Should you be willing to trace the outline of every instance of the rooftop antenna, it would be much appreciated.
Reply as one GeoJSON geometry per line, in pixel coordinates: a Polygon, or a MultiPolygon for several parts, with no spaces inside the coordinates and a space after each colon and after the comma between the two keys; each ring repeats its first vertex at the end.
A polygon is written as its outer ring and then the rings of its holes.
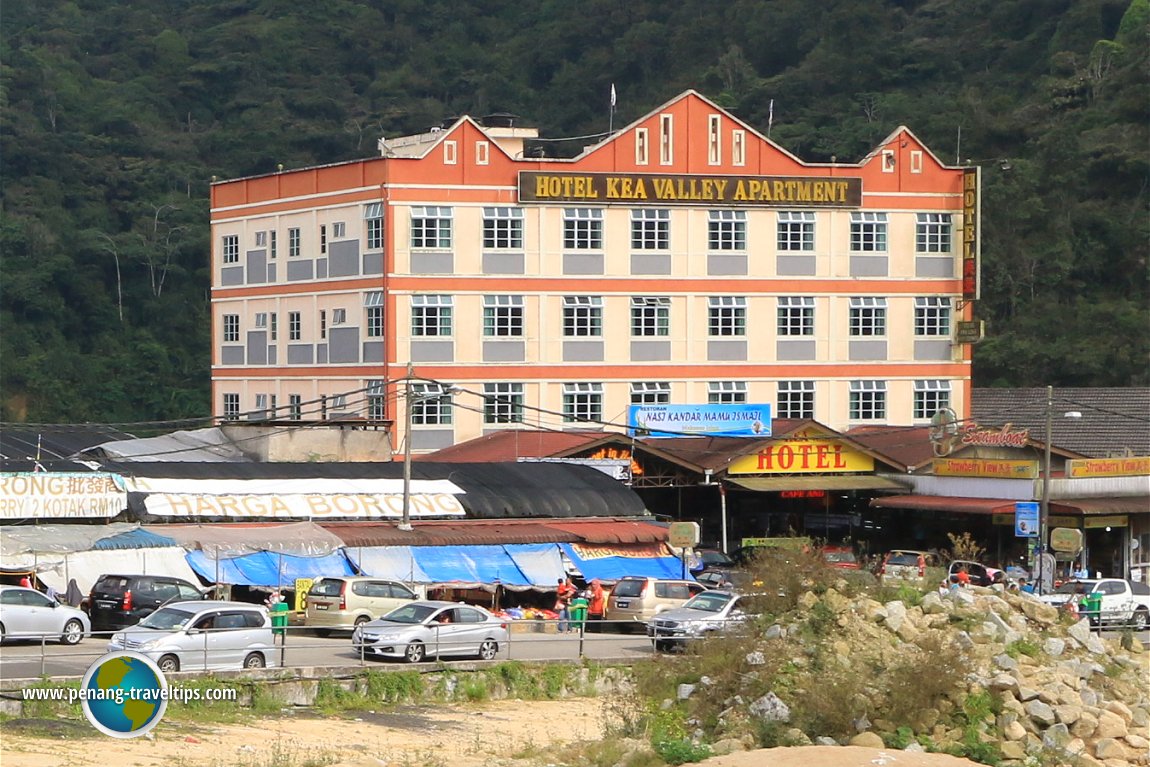
{"type": "Polygon", "coordinates": [[[617,101],[615,84],[612,82],[610,89],[610,99],[609,122],[609,134],[613,132],[613,120],[617,101]]]}

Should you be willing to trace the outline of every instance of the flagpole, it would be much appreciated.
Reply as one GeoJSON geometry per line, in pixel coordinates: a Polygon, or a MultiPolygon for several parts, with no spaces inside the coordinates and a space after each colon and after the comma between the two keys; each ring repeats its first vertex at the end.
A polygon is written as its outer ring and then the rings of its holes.
{"type": "Polygon", "coordinates": [[[769,104],[768,123],[767,138],[769,139],[771,134],[771,130],[773,125],[774,99],[770,99],[769,104]]]}
{"type": "Polygon", "coordinates": [[[616,106],[616,91],[614,83],[612,83],[610,90],[609,128],[608,134],[613,133],[613,119],[616,106]]]}

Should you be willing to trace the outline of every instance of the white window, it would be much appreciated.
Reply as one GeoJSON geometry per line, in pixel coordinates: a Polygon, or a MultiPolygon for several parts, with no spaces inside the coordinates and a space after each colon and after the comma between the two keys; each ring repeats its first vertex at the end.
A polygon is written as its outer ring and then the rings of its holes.
{"type": "Polygon", "coordinates": [[[567,337],[597,337],[602,335],[602,298],[597,296],[564,296],[562,300],[563,310],[563,335],[567,337]]]}
{"type": "Polygon", "coordinates": [[[524,301],[522,296],[508,295],[491,295],[483,297],[483,332],[485,337],[522,337],[524,333],[524,301]]]}
{"type": "Polygon", "coordinates": [[[519,423],[523,422],[524,402],[524,387],[522,383],[486,383],[484,387],[484,424],[519,423]]]}
{"type": "Polygon", "coordinates": [[[586,208],[565,208],[563,215],[563,247],[567,250],[601,250],[603,246],[603,210],[586,208]]]}
{"type": "Polygon", "coordinates": [[[777,247],[779,251],[804,251],[808,252],[814,250],[815,225],[815,213],[808,211],[779,211],[777,215],[777,247]]]}
{"type": "Polygon", "coordinates": [[[563,388],[563,421],[568,422],[588,421],[595,422],[602,422],[602,406],[603,388],[601,383],[564,383],[563,388]]]}
{"type": "Polygon", "coordinates": [[[320,310],[319,315],[319,335],[320,339],[327,339],[327,310],[320,310]]]}
{"type": "Polygon", "coordinates": [[[777,302],[777,333],[779,337],[790,336],[813,336],[815,320],[815,299],[811,297],[778,297],[777,302]]]}
{"type": "Polygon", "coordinates": [[[713,336],[746,336],[746,298],[734,296],[716,296],[708,298],[708,335],[713,336]]]}
{"type": "Polygon", "coordinates": [[[327,254],[327,226],[322,224],[319,228],[320,246],[319,250],[320,254],[327,254]]]}
{"type": "Polygon", "coordinates": [[[489,250],[500,249],[523,250],[524,212],[521,208],[509,207],[484,207],[483,212],[483,248],[489,250]]]}
{"type": "Polygon", "coordinates": [[[259,248],[266,247],[267,241],[267,231],[256,231],[255,234],[255,247],[259,248]]]}
{"type": "Polygon", "coordinates": [[[746,249],[746,212],[739,210],[713,210],[708,212],[708,248],[712,251],[741,251],[746,249]]]}
{"type": "Polygon", "coordinates": [[[778,385],[777,408],[776,418],[802,419],[814,419],[814,403],[815,381],[780,381],[778,385]]]}
{"type": "Polygon", "coordinates": [[[747,386],[745,381],[717,381],[708,383],[708,404],[744,404],[747,400],[747,386]]]}
{"type": "Polygon", "coordinates": [[[367,409],[367,418],[370,420],[382,420],[386,419],[387,408],[386,407],[386,392],[385,381],[376,379],[377,380],[368,380],[365,389],[367,409]]]}
{"type": "Polygon", "coordinates": [[[951,330],[951,305],[949,297],[915,297],[915,306],[914,331],[916,336],[939,337],[949,337],[951,330]]]}
{"type": "Polygon", "coordinates": [[[342,308],[337,308],[332,310],[332,325],[341,325],[346,323],[346,309],[342,308]]]}
{"type": "Polygon", "coordinates": [[[223,343],[235,343],[240,341],[240,319],[238,314],[226,314],[222,316],[223,334],[223,343]]]}
{"type": "Polygon", "coordinates": [[[409,404],[412,410],[411,417],[413,425],[448,425],[452,423],[453,417],[453,407],[451,395],[439,384],[417,382],[411,385],[412,400],[409,404]]]}
{"type": "Polygon", "coordinates": [[[666,297],[631,297],[631,335],[638,337],[669,336],[669,317],[670,299],[666,297]]]}
{"type": "Polygon", "coordinates": [[[937,253],[948,254],[952,252],[952,216],[948,213],[917,213],[916,218],[916,253],[937,253]]]}
{"type": "Polygon", "coordinates": [[[850,302],[849,325],[849,334],[856,337],[867,336],[886,336],[886,299],[877,297],[851,297],[850,302]]]}
{"type": "Polygon", "coordinates": [[[299,228],[288,228],[288,257],[298,257],[301,253],[301,232],[299,228]]]}
{"type": "Polygon", "coordinates": [[[717,114],[708,115],[708,165],[718,165],[722,162],[721,139],[721,117],[717,114]]]}
{"type": "Polygon", "coordinates": [[[224,420],[234,420],[238,419],[240,411],[240,395],[237,393],[223,393],[223,416],[224,420]]]}
{"type": "Polygon", "coordinates": [[[377,307],[383,305],[383,291],[369,291],[364,293],[363,300],[363,305],[366,307],[377,307]]]}
{"type": "Polygon", "coordinates": [[[885,173],[892,173],[895,171],[896,163],[896,156],[894,151],[885,149],[881,151],[882,159],[882,171],[885,173]]]}
{"type": "Polygon", "coordinates": [[[946,380],[915,380],[914,387],[913,419],[924,420],[929,419],[942,409],[950,406],[950,382],[946,380]]]}
{"type": "Polygon", "coordinates": [[[632,209],[631,214],[631,246],[633,250],[669,250],[669,235],[670,211],[666,209],[632,209]]]}
{"type": "Polygon", "coordinates": [[[255,395],[255,409],[259,414],[266,415],[269,407],[269,395],[265,393],[255,395]]]}
{"type": "Polygon", "coordinates": [[[260,313],[256,313],[254,317],[254,327],[258,329],[266,329],[268,325],[268,314],[262,312],[260,313]]]}
{"type": "Polygon", "coordinates": [[[887,252],[887,214],[879,212],[866,212],[856,211],[851,213],[850,236],[850,251],[855,252],[887,252]]]}
{"type": "Polygon", "coordinates": [[[849,416],[851,420],[881,420],[886,418],[886,383],[882,381],[850,381],[850,389],[849,416]]]}
{"type": "Polygon", "coordinates": [[[475,161],[477,165],[487,165],[489,161],[490,144],[486,141],[477,141],[475,145],[475,161]]]}
{"type": "Polygon", "coordinates": [[[268,235],[268,245],[269,259],[276,259],[277,255],[277,232],[274,230],[269,230],[268,235]]]}
{"type": "Polygon", "coordinates": [[[294,341],[301,340],[302,332],[302,325],[301,312],[296,311],[288,313],[289,334],[289,340],[294,341]]]}
{"type": "Polygon", "coordinates": [[[741,129],[732,130],[732,164],[736,166],[744,166],[746,163],[746,150],[745,131],[741,129]]]}
{"type": "Polygon", "coordinates": [[[923,152],[920,150],[914,150],[910,152],[910,159],[911,173],[920,174],[923,170],[923,152]]]}
{"type": "Polygon", "coordinates": [[[382,203],[370,203],[364,206],[365,236],[365,246],[367,250],[378,250],[384,248],[384,240],[382,203]]]}
{"type": "Polygon", "coordinates": [[[298,421],[302,419],[302,396],[298,394],[289,394],[289,420],[298,421]]]}
{"type": "Polygon", "coordinates": [[[270,313],[269,318],[269,341],[275,341],[278,339],[278,317],[277,313],[270,313]]]}
{"type": "Polygon", "coordinates": [[[226,235],[222,237],[222,263],[227,264],[231,264],[238,263],[240,259],[240,252],[239,239],[238,235],[226,235]]]}
{"type": "Polygon", "coordinates": [[[366,335],[370,338],[378,338],[383,336],[384,322],[383,291],[367,291],[364,296],[366,335]]]}
{"type": "Polygon", "coordinates": [[[452,247],[452,224],[453,212],[451,207],[435,206],[418,206],[411,209],[411,248],[416,249],[444,249],[452,247]]]}
{"type": "Polygon", "coordinates": [[[649,161],[648,159],[649,151],[648,128],[638,128],[635,132],[635,163],[638,165],[647,165],[649,161]]]}
{"type": "Polygon", "coordinates": [[[632,382],[630,386],[630,402],[634,405],[645,405],[670,404],[671,387],[669,382],[632,382]]]}
{"type": "Polygon", "coordinates": [[[413,337],[446,337],[452,335],[453,304],[453,297],[449,295],[412,295],[411,300],[412,324],[411,328],[413,337]]]}
{"type": "Polygon", "coordinates": [[[458,149],[457,142],[453,140],[444,141],[444,163],[450,165],[457,164],[457,153],[458,149]]]}
{"type": "Polygon", "coordinates": [[[332,225],[333,229],[332,234],[332,239],[344,239],[346,235],[346,222],[334,222],[332,225]]]}
{"type": "Polygon", "coordinates": [[[673,163],[673,116],[669,114],[664,114],[660,116],[660,164],[665,165],[669,165],[673,163]]]}

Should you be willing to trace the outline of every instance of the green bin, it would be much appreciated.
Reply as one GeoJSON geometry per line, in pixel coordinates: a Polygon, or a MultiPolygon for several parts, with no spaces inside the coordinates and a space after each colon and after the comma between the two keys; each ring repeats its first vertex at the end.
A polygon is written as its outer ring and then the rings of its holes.
{"type": "Polygon", "coordinates": [[[271,619],[274,634],[278,636],[285,636],[289,620],[289,607],[285,601],[280,601],[271,606],[271,619]]]}
{"type": "Polygon", "coordinates": [[[580,596],[571,601],[569,608],[571,628],[582,630],[587,617],[589,604],[588,600],[584,597],[580,596]]]}
{"type": "Polygon", "coordinates": [[[1100,625],[1100,619],[1102,595],[1098,593],[1085,594],[1080,602],[1079,609],[1080,615],[1089,619],[1091,625],[1100,625]]]}

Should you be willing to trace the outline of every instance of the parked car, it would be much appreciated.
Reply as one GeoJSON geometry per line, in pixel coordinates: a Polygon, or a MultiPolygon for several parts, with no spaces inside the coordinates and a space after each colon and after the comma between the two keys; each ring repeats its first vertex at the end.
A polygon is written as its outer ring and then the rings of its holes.
{"type": "Polygon", "coordinates": [[[689,560],[689,567],[692,572],[717,569],[722,570],[736,568],[737,564],[733,559],[721,550],[715,549],[702,548],[694,550],[689,560]]]}
{"type": "Polygon", "coordinates": [[[829,545],[822,548],[821,553],[824,560],[830,568],[856,570],[860,569],[860,564],[852,548],[848,546],[841,546],[829,545]]]}
{"type": "Polygon", "coordinates": [[[176,603],[162,607],[146,617],[136,625],[114,634],[108,645],[108,652],[130,650],[146,655],[165,673],[187,670],[219,670],[262,667],[276,665],[277,655],[270,617],[266,608],[250,603],[200,600],[176,603]]]}
{"type": "Polygon", "coordinates": [[[1150,624],[1150,585],[1116,578],[1074,580],[1064,583],[1053,592],[1039,597],[1042,601],[1059,607],[1072,600],[1078,604],[1078,609],[1095,625],[1106,624],[1128,626],[1136,632],[1146,631],[1150,624]],[[1083,613],[1083,603],[1089,605],[1083,613]]]}
{"type": "Polygon", "coordinates": [[[418,663],[429,657],[474,656],[484,660],[493,660],[508,639],[509,631],[507,623],[479,607],[444,601],[423,600],[410,602],[378,619],[358,625],[352,633],[352,645],[366,657],[401,658],[410,663],[418,663]]]}
{"type": "Polygon", "coordinates": [[[747,607],[747,598],[726,590],[709,590],[696,595],[679,607],[666,610],[647,622],[647,636],[652,640],[655,651],[668,651],[685,646],[689,643],[703,638],[710,633],[727,631],[745,622],[748,616],[747,607]]]}
{"type": "Polygon", "coordinates": [[[931,566],[934,556],[929,552],[914,550],[892,550],[884,556],[876,574],[881,583],[904,581],[921,582],[925,577],[927,567],[931,566]]]}
{"type": "Polygon", "coordinates": [[[417,599],[418,595],[404,584],[390,580],[359,576],[351,577],[322,577],[313,584],[306,597],[305,626],[315,628],[317,634],[326,635],[333,629],[352,629],[417,599]]]}
{"type": "Polygon", "coordinates": [[[0,641],[17,638],[34,639],[46,637],[63,644],[74,645],[90,634],[91,628],[88,616],[80,610],[63,605],[34,589],[20,586],[0,586],[0,641]]]}
{"type": "Polygon", "coordinates": [[[162,606],[173,602],[204,599],[205,590],[185,580],[168,576],[145,575],[105,574],[97,579],[82,607],[86,609],[91,620],[92,630],[96,632],[112,631],[136,624],[162,606]]]}
{"type": "Polygon", "coordinates": [[[989,586],[996,582],[1004,582],[1006,577],[1004,571],[986,566],[974,561],[954,560],[948,567],[948,578],[951,583],[957,583],[959,570],[965,568],[969,577],[970,585],[989,586]]]}
{"type": "Polygon", "coordinates": [[[680,606],[693,596],[706,590],[705,586],[695,581],[664,579],[652,577],[624,577],[617,582],[610,593],[605,619],[624,629],[633,627],[641,629],[654,616],[666,610],[680,606]]]}

